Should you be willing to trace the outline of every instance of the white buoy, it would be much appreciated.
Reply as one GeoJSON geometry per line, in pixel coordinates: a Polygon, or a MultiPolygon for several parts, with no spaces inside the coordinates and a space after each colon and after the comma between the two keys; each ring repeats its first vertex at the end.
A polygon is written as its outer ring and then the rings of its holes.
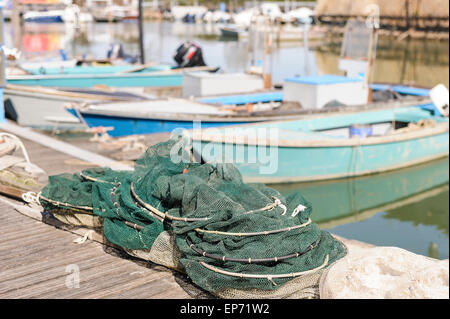
{"type": "Polygon", "coordinates": [[[441,84],[437,85],[431,89],[429,95],[433,103],[442,115],[448,117],[449,115],[449,92],[445,85],[441,84]]]}

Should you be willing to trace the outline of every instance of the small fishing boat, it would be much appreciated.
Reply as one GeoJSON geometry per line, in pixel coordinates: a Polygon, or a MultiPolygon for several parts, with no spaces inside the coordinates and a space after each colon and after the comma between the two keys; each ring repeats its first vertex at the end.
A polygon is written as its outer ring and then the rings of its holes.
{"type": "Polygon", "coordinates": [[[247,182],[281,183],[311,181],[333,179],[372,174],[410,166],[449,155],[449,118],[434,114],[438,112],[433,104],[424,104],[415,106],[358,112],[331,116],[320,116],[315,118],[244,125],[232,128],[220,128],[197,130],[192,133],[194,152],[206,162],[233,162],[238,168],[247,182]],[[255,157],[257,151],[260,158],[255,157]]]}
{"type": "Polygon", "coordinates": [[[65,13],[64,10],[51,10],[47,11],[32,11],[26,12],[23,14],[23,18],[25,22],[44,23],[59,23],[63,22],[63,17],[65,13]]]}
{"type": "Polygon", "coordinates": [[[231,26],[224,26],[220,28],[221,36],[222,37],[224,38],[237,39],[240,37],[248,35],[246,29],[238,26],[234,26],[230,25],[231,26]]]}
{"type": "Polygon", "coordinates": [[[78,117],[91,128],[101,126],[114,128],[107,133],[113,137],[117,137],[138,134],[147,134],[163,132],[170,132],[176,129],[193,129],[193,121],[201,121],[202,125],[209,127],[218,126],[239,124],[249,122],[248,117],[233,116],[235,112],[209,105],[182,99],[157,99],[159,100],[101,103],[96,103],[80,105],[68,105],[67,110],[73,115],[78,117]]]}
{"type": "Polygon", "coordinates": [[[214,127],[234,125],[257,122],[286,120],[291,119],[303,119],[318,116],[325,116],[329,117],[344,112],[356,112],[366,109],[386,109],[430,101],[425,97],[408,97],[403,100],[384,102],[380,102],[364,105],[332,107],[314,110],[302,109],[297,104],[283,103],[279,102],[281,92],[271,92],[203,98],[193,101],[186,99],[161,99],[149,101],[98,103],[72,104],[67,106],[68,111],[78,117],[82,117],[83,121],[90,127],[115,127],[107,133],[114,137],[139,134],[148,134],[164,132],[170,132],[176,128],[189,130],[194,128],[194,122],[201,122],[201,127],[214,127]]]}
{"type": "Polygon", "coordinates": [[[109,89],[91,89],[87,88],[73,89],[69,88],[61,89],[41,87],[23,86],[9,84],[3,89],[5,113],[7,117],[12,120],[16,121],[19,125],[31,127],[43,130],[84,130],[85,126],[74,116],[65,110],[64,105],[68,103],[81,103],[105,101],[128,101],[149,99],[150,96],[138,94],[126,91],[121,91],[109,89]]]}
{"type": "Polygon", "coordinates": [[[108,74],[138,72],[142,73],[146,72],[163,71],[174,69],[172,65],[166,64],[131,65],[133,64],[113,65],[109,63],[102,64],[100,62],[92,62],[96,65],[77,65],[77,63],[60,63],[62,64],[52,63],[47,65],[43,62],[40,66],[37,62],[33,65],[21,65],[21,67],[32,75],[69,75],[92,74],[92,75],[99,74],[108,74]]]}
{"type": "Polygon", "coordinates": [[[210,71],[215,72],[218,68],[209,66],[186,68],[174,68],[158,71],[146,71],[132,69],[128,68],[113,73],[112,70],[119,70],[124,67],[113,66],[111,67],[99,67],[84,69],[69,69],[73,74],[60,74],[61,69],[49,69],[50,74],[16,75],[11,75],[7,77],[8,83],[19,85],[61,87],[68,87],[87,88],[100,85],[111,87],[168,87],[181,86],[184,72],[210,71]]]}

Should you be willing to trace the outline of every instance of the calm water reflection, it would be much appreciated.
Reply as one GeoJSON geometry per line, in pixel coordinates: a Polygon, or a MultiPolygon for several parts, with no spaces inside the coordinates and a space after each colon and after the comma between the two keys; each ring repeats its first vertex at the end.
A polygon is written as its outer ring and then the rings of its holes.
{"type": "MultiPolygon", "coordinates": [[[[113,24],[101,23],[84,24],[78,29],[62,24],[25,24],[22,33],[22,49],[26,58],[31,59],[46,57],[59,56],[59,50],[64,49],[68,56],[80,56],[84,55],[100,58],[105,57],[109,45],[114,42],[123,44],[125,51],[130,54],[138,55],[138,30],[135,22],[113,24]]],[[[173,63],[172,56],[178,45],[185,40],[194,40],[203,47],[206,62],[210,65],[219,65],[225,71],[231,72],[242,71],[250,62],[251,57],[248,53],[249,44],[247,40],[235,41],[220,41],[219,25],[197,24],[186,24],[179,22],[146,22],[144,26],[146,61],[153,61],[173,63]]],[[[441,82],[449,86],[449,52],[448,41],[426,41],[410,40],[396,41],[380,38],[378,46],[374,77],[377,82],[407,83],[430,87],[441,82]]],[[[301,41],[288,41],[274,46],[273,56],[266,61],[272,66],[274,82],[281,82],[283,78],[298,75],[325,73],[338,73],[338,60],[341,43],[339,38],[310,42],[310,49],[305,51],[301,41]]],[[[11,24],[6,22],[6,45],[12,47],[13,40],[11,24]]],[[[257,53],[257,60],[263,56],[260,49],[257,53]]]]}
{"type": "Polygon", "coordinates": [[[449,162],[447,158],[433,162],[387,173],[368,176],[327,182],[277,185],[270,185],[286,195],[298,190],[312,205],[313,209],[312,219],[325,229],[342,236],[367,242],[377,245],[396,246],[421,254],[437,258],[444,259],[449,257],[449,162]]]}
{"type": "MultiPolygon", "coordinates": [[[[275,186],[285,194],[299,190],[313,205],[313,219],[323,227],[339,235],[364,241],[378,245],[398,246],[414,252],[438,258],[449,258],[449,220],[448,159],[390,173],[334,182],[275,186]]],[[[79,29],[61,24],[25,24],[20,45],[25,57],[30,60],[44,58],[58,57],[62,48],[69,57],[84,55],[99,58],[105,57],[109,45],[114,42],[123,44],[126,53],[137,55],[139,51],[137,24],[133,23],[106,24],[86,24],[79,29]]],[[[203,49],[206,62],[210,65],[217,65],[227,72],[243,71],[250,62],[248,41],[220,41],[218,25],[201,25],[166,22],[145,22],[145,53],[147,62],[152,61],[173,63],[172,56],[178,45],[185,40],[195,40],[203,49]]],[[[438,83],[449,85],[449,42],[405,40],[398,42],[386,39],[379,39],[374,78],[378,82],[408,83],[430,87],[438,83]]],[[[339,39],[311,42],[311,49],[305,50],[301,41],[284,42],[275,47],[271,60],[274,82],[281,82],[285,77],[308,74],[339,73],[337,69],[341,43],[339,39]]],[[[11,47],[13,42],[11,25],[6,23],[6,45],[11,47]]]]}

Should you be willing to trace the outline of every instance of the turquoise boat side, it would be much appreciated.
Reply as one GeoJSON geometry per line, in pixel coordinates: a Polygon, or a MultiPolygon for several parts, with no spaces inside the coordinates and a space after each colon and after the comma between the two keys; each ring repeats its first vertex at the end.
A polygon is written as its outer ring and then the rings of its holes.
{"type": "MultiPolygon", "coordinates": [[[[448,143],[449,135],[446,133],[424,138],[394,143],[371,145],[365,145],[357,147],[308,147],[301,148],[285,147],[271,148],[244,145],[244,162],[234,162],[247,182],[261,182],[268,183],[309,181],[331,179],[370,174],[396,169],[432,160],[441,157],[448,156],[448,143]],[[261,154],[266,154],[267,163],[253,162],[249,158],[249,154],[261,154]],[[270,156],[271,151],[274,155],[270,156]]],[[[218,145],[229,162],[233,161],[235,154],[239,154],[235,144],[227,148],[222,145],[218,145]]],[[[205,153],[205,147],[208,143],[202,142],[202,157],[209,161],[214,161],[215,155],[205,153]]]]}
{"type": "Polygon", "coordinates": [[[152,74],[152,72],[147,73],[126,74],[96,75],[89,76],[83,75],[41,76],[27,76],[15,78],[8,78],[8,83],[18,85],[53,87],[66,87],[89,88],[98,85],[103,85],[111,87],[159,87],[182,86],[183,75],[181,73],[177,74],[152,74]]]}
{"type": "MultiPolygon", "coordinates": [[[[429,104],[421,104],[421,105],[391,109],[361,112],[330,116],[323,116],[316,118],[292,121],[281,121],[265,123],[252,126],[252,128],[277,128],[281,130],[287,130],[297,132],[302,132],[321,131],[321,130],[345,127],[351,124],[366,124],[389,121],[392,120],[408,122],[413,122],[422,119],[432,119],[438,122],[448,122],[448,118],[438,117],[434,116],[429,108],[432,106],[429,104]]],[[[294,139],[296,135],[289,135],[294,139]]]]}
{"type": "Polygon", "coordinates": [[[333,179],[377,173],[414,165],[449,155],[449,137],[448,130],[432,135],[397,141],[386,142],[378,144],[370,144],[339,146],[339,140],[347,140],[347,138],[336,137],[336,146],[307,146],[307,141],[313,141],[325,136],[329,141],[331,136],[322,135],[311,130],[326,129],[344,127],[353,124],[384,122],[390,119],[398,121],[416,122],[420,119],[432,118],[438,122],[448,122],[448,118],[432,117],[429,112],[420,109],[416,107],[383,111],[362,113],[308,120],[271,123],[261,125],[245,126],[249,128],[279,128],[279,141],[296,141],[306,146],[275,146],[269,147],[262,145],[235,144],[205,141],[194,141],[194,149],[205,161],[214,162],[226,161],[234,163],[238,168],[247,182],[282,183],[333,179]]]}

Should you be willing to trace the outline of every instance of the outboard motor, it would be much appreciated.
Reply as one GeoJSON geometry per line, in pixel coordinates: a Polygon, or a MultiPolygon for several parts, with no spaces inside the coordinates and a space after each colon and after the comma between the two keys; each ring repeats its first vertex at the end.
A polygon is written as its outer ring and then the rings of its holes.
{"type": "Polygon", "coordinates": [[[138,58],[125,53],[121,44],[112,44],[110,48],[107,53],[107,58],[112,59],[121,59],[129,63],[136,63],[138,60],[138,58]]]}
{"type": "Polygon", "coordinates": [[[174,59],[178,65],[178,68],[187,67],[206,66],[206,65],[203,59],[202,50],[200,47],[188,41],[178,47],[175,54],[174,59]]]}
{"type": "Polygon", "coordinates": [[[183,22],[186,23],[194,23],[196,22],[196,18],[195,14],[191,14],[187,13],[182,19],[183,22]]]}

